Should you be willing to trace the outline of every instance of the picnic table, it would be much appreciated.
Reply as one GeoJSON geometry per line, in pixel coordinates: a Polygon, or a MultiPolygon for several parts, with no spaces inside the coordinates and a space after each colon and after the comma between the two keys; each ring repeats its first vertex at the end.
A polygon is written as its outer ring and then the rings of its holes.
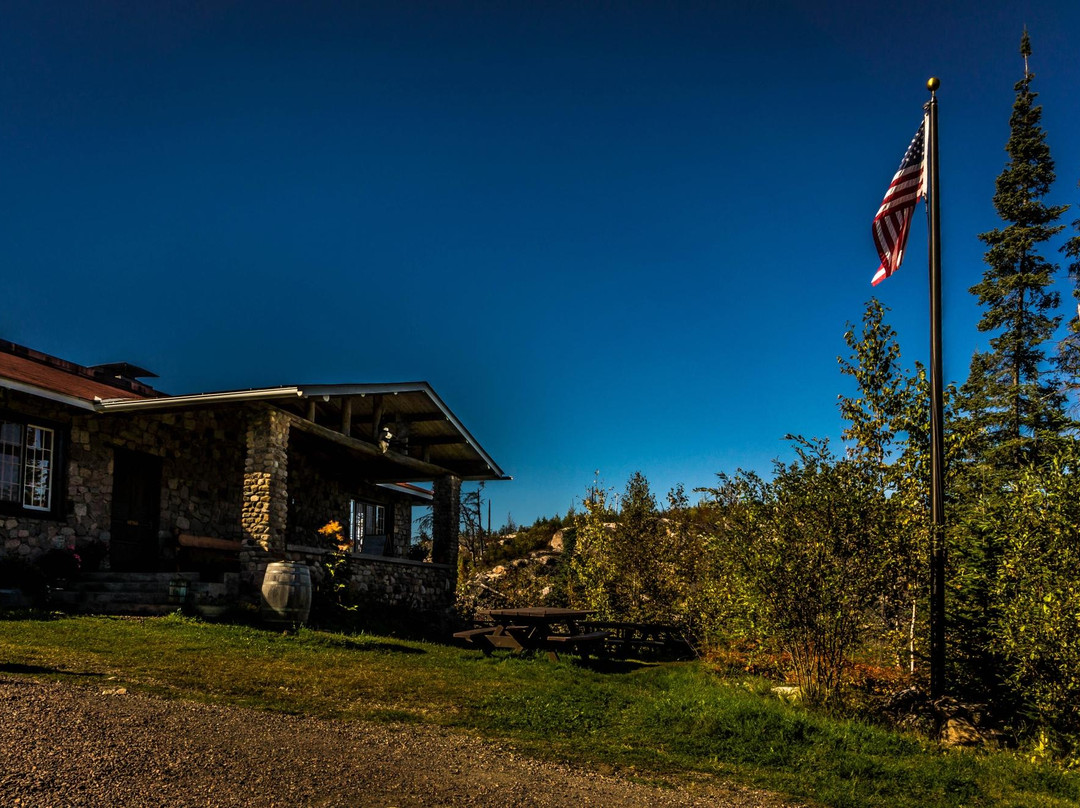
{"type": "Polygon", "coordinates": [[[558,660],[558,649],[573,649],[586,656],[592,649],[601,649],[610,632],[606,630],[586,631],[581,624],[596,612],[590,610],[538,607],[524,608],[494,609],[483,612],[479,616],[490,621],[490,625],[455,633],[454,637],[478,645],[488,656],[496,649],[506,649],[516,652],[546,650],[553,660],[558,660]]]}

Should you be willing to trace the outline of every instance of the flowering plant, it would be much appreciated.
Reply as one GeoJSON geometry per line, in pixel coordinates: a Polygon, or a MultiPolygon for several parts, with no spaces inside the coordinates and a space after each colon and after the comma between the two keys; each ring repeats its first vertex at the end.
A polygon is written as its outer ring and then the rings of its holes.
{"type": "Polygon", "coordinates": [[[334,548],[323,560],[327,590],[332,606],[341,611],[351,612],[356,610],[357,606],[350,596],[349,553],[351,542],[346,538],[341,524],[337,520],[332,520],[318,530],[319,535],[325,540],[329,540],[334,548]]]}
{"type": "Polygon", "coordinates": [[[319,534],[326,539],[329,539],[338,552],[345,553],[350,549],[350,541],[344,537],[342,525],[337,520],[332,520],[318,530],[319,534]]]}

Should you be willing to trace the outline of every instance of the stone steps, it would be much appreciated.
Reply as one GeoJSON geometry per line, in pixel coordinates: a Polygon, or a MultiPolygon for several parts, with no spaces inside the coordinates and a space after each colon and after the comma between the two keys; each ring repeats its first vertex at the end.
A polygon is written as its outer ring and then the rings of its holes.
{"type": "Polygon", "coordinates": [[[219,612],[223,606],[236,601],[237,575],[227,575],[222,583],[199,581],[199,573],[139,573],[107,572],[86,574],[62,589],[53,590],[50,594],[51,603],[62,610],[78,613],[140,615],[165,615],[183,608],[193,608],[208,615],[219,612]],[[186,582],[186,595],[182,598],[178,596],[172,586],[179,578],[186,582]]]}
{"type": "Polygon", "coordinates": [[[167,585],[169,581],[180,578],[190,581],[199,581],[199,572],[129,572],[107,571],[105,572],[83,573],[73,585],[85,585],[92,586],[97,584],[114,582],[125,583],[151,583],[167,585]]]}

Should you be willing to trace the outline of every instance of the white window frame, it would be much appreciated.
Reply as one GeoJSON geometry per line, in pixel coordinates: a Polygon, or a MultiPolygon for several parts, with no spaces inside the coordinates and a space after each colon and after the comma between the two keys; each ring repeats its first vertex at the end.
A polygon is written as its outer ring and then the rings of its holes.
{"type": "Polygon", "coordinates": [[[45,514],[54,512],[57,502],[57,474],[59,469],[60,449],[58,430],[53,426],[46,426],[39,422],[12,414],[0,414],[0,423],[6,427],[17,427],[19,434],[18,442],[7,440],[0,443],[3,450],[0,454],[0,486],[1,503],[6,512],[17,511],[45,514]]]}
{"type": "Polygon", "coordinates": [[[354,553],[363,553],[364,538],[381,537],[388,541],[386,516],[387,506],[383,504],[362,500],[352,499],[350,503],[349,530],[349,538],[354,553]]]}

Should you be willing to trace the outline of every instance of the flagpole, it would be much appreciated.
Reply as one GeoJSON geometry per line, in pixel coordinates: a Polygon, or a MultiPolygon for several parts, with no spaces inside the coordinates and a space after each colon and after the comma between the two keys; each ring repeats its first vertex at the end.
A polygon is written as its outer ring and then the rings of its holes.
{"type": "Polygon", "coordinates": [[[937,109],[936,91],[940,85],[938,78],[930,78],[926,84],[932,96],[927,105],[926,153],[928,188],[930,319],[931,445],[930,620],[930,693],[934,699],[945,693],[945,570],[944,457],[944,403],[942,373],[942,349],[940,215],[937,109]]]}

